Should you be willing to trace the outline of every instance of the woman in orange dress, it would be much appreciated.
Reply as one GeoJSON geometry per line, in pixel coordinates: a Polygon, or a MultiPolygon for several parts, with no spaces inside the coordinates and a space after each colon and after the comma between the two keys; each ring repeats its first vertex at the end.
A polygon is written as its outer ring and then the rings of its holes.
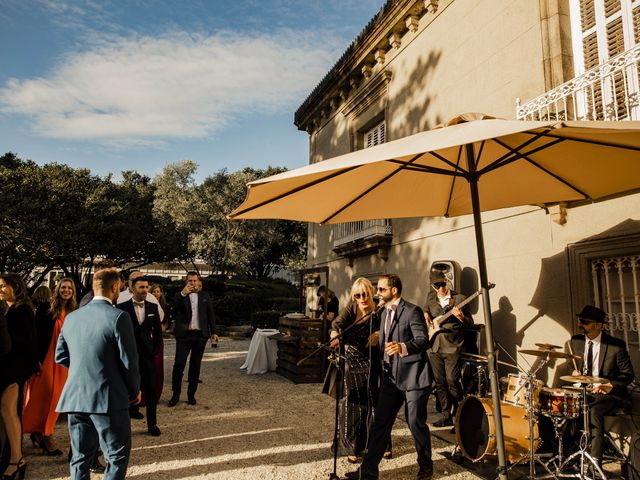
{"type": "Polygon", "coordinates": [[[55,353],[58,337],[63,325],[66,315],[77,308],[74,282],[69,278],[63,278],[58,283],[53,293],[50,303],[41,306],[36,312],[36,324],[39,350],[38,355],[41,367],[39,372],[32,376],[27,385],[23,415],[23,433],[31,433],[30,437],[34,446],[40,447],[46,455],[61,455],[62,451],[57,447],[53,438],[54,427],[58,418],[58,414],[55,409],[67,378],[68,369],[54,362],[55,353]]]}

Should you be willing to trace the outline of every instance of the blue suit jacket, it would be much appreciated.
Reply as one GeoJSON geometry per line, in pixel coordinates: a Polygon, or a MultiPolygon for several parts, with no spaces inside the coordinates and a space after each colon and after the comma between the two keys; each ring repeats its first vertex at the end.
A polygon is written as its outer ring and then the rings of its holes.
{"type": "Polygon", "coordinates": [[[421,309],[417,306],[401,299],[396,310],[396,314],[391,325],[387,338],[384,333],[387,311],[383,311],[380,326],[380,357],[384,359],[384,346],[386,342],[393,341],[406,344],[408,356],[394,355],[391,360],[392,380],[401,391],[410,391],[428,388],[431,384],[426,351],[429,345],[426,323],[421,309]]]}
{"type": "Polygon", "coordinates": [[[87,305],[69,314],[66,318],[57,343],[55,361],[69,369],[68,377],[56,409],[58,412],[107,413],[127,409],[140,389],[140,378],[136,345],[131,319],[127,313],[115,308],[107,300],[95,299],[87,305]]]}

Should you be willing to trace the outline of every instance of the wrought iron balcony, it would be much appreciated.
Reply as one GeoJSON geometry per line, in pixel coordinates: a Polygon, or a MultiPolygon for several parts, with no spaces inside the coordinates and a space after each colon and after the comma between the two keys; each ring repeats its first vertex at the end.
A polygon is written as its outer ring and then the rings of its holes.
{"type": "Polygon", "coordinates": [[[583,74],[521,105],[517,99],[517,119],[524,120],[640,120],[639,91],[640,44],[636,46],[588,70],[583,74]]]}
{"type": "Polygon", "coordinates": [[[333,228],[333,251],[338,254],[348,258],[351,262],[354,257],[373,252],[377,252],[380,257],[386,260],[388,257],[388,252],[391,242],[393,233],[390,219],[381,219],[379,220],[372,220],[351,222],[335,225],[333,228]]]}

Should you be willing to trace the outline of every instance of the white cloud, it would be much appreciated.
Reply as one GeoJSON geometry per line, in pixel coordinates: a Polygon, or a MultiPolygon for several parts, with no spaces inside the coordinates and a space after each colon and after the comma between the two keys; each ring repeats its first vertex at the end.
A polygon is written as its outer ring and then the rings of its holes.
{"type": "Polygon", "coordinates": [[[281,31],[274,33],[250,36],[229,32],[219,32],[210,36],[173,32],[162,37],[104,38],[91,44],[86,51],[68,54],[49,76],[39,78],[10,80],[0,91],[0,108],[4,113],[23,114],[32,119],[34,131],[42,136],[59,139],[98,139],[108,143],[139,144],[173,138],[204,138],[246,112],[282,112],[294,110],[335,61],[340,48],[308,32],[281,31]]]}

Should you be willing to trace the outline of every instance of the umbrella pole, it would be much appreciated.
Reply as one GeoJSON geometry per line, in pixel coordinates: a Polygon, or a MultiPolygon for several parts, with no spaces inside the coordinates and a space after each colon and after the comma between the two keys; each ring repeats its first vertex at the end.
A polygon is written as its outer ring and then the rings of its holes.
{"type": "Polygon", "coordinates": [[[478,178],[476,174],[476,165],[473,144],[466,144],[466,150],[471,176],[469,181],[470,185],[478,259],[482,295],[483,311],[485,319],[485,333],[487,360],[491,390],[498,459],[498,478],[502,480],[508,480],[507,472],[506,457],[504,443],[504,435],[501,412],[499,385],[494,346],[494,340],[488,284],[486,261],[478,188],[478,178]]]}

